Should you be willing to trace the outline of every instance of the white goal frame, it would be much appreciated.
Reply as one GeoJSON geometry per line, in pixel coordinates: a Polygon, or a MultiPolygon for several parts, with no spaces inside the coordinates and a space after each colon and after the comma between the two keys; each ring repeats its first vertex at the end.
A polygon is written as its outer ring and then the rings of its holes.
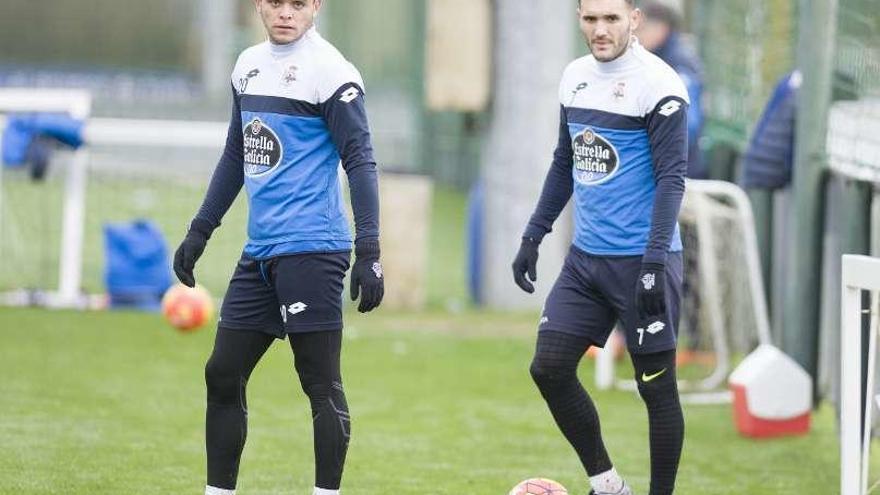
{"type": "MultiPolygon", "coordinates": [[[[85,218],[85,194],[89,153],[88,148],[83,146],[73,152],[73,157],[66,173],[64,192],[62,225],[57,292],[50,297],[54,305],[63,306],[74,306],[79,298],[80,286],[82,274],[82,253],[85,218]]],[[[0,88],[0,113],[65,113],[74,119],[86,120],[91,113],[92,99],[89,92],[77,90],[17,88],[0,88]]],[[[0,123],[0,133],[5,127],[5,118],[0,123]]],[[[3,171],[0,169],[0,186],[2,186],[3,171]]],[[[0,194],[0,209],[4,199],[0,194]]]]}
{"type": "MultiPolygon", "coordinates": [[[[730,182],[713,180],[687,180],[686,189],[691,196],[689,201],[698,201],[692,209],[696,212],[695,227],[702,244],[698,253],[700,282],[708,309],[710,332],[714,342],[717,361],[716,367],[709,376],[694,384],[679,384],[686,390],[701,392],[711,392],[724,385],[731,370],[731,354],[727,344],[729,333],[737,329],[726,329],[721,317],[723,306],[719,277],[719,262],[713,255],[715,241],[711,234],[711,218],[701,213],[700,201],[705,201],[705,195],[721,198],[733,206],[742,228],[746,271],[748,280],[748,289],[755,315],[755,332],[759,344],[772,344],[768,312],[754,218],[750,200],[742,188],[730,182]]],[[[615,387],[627,389],[633,388],[632,379],[615,380],[613,347],[607,344],[598,354],[596,361],[595,384],[601,391],[615,387]]],[[[693,402],[715,403],[729,400],[730,394],[725,391],[718,394],[706,394],[692,397],[693,402]]]]}
{"type": "MultiPolygon", "coordinates": [[[[66,307],[75,308],[83,306],[83,295],[80,290],[82,278],[82,256],[84,239],[86,191],[91,146],[135,147],[139,146],[192,147],[221,150],[225,142],[228,124],[224,122],[116,119],[104,118],[91,118],[92,96],[88,91],[78,90],[19,88],[0,88],[0,133],[6,127],[3,114],[22,113],[65,113],[76,119],[84,120],[83,138],[84,144],[75,151],[66,173],[64,189],[61,242],[59,248],[59,269],[57,290],[46,293],[44,302],[51,307],[66,307]]],[[[3,170],[0,165],[0,187],[2,183],[3,170]]],[[[0,209],[4,200],[0,193],[0,209]]]]}
{"type": "Polygon", "coordinates": [[[858,255],[842,255],[841,304],[841,365],[840,382],[841,392],[840,427],[841,457],[841,495],[863,495],[867,494],[868,469],[871,435],[871,419],[874,406],[874,371],[876,363],[878,324],[878,313],[877,294],[880,289],[880,258],[858,255]],[[861,409],[862,319],[862,290],[872,291],[871,315],[865,409],[861,409]],[[863,424],[861,418],[863,413],[865,418],[863,424]],[[860,433],[864,425],[864,436],[860,433]]]}

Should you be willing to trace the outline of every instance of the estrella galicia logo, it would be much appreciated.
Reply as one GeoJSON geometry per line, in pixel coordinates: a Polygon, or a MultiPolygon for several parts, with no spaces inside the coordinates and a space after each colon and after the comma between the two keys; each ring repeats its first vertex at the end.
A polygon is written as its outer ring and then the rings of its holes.
{"type": "Polygon", "coordinates": [[[619,167],[619,157],[617,151],[610,142],[590,128],[586,128],[583,132],[575,136],[572,143],[574,168],[573,169],[574,178],[580,183],[586,185],[597,185],[611,178],[617,171],[619,167]]]}
{"type": "Polygon", "coordinates": [[[277,135],[272,129],[258,118],[254,118],[244,129],[243,133],[244,155],[244,172],[250,176],[260,176],[273,170],[281,161],[283,153],[282,147],[277,135]]]}

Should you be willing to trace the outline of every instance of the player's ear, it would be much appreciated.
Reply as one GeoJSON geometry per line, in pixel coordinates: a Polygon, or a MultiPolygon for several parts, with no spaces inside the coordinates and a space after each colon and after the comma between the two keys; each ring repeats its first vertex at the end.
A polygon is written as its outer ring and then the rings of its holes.
{"type": "Polygon", "coordinates": [[[314,4],[315,12],[317,14],[321,8],[323,4],[323,1],[321,0],[313,0],[314,4]]]}
{"type": "Polygon", "coordinates": [[[254,5],[258,13],[259,11],[260,13],[261,1],[261,0],[253,0],[254,5]]]}
{"type": "Polygon", "coordinates": [[[638,8],[633,8],[630,14],[630,23],[631,33],[634,33],[640,26],[643,18],[642,11],[638,8]]]}

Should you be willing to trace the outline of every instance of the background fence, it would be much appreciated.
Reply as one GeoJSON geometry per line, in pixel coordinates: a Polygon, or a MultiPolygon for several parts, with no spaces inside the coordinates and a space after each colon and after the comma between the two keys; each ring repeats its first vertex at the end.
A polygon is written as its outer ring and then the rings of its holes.
{"type": "MultiPolygon", "coordinates": [[[[821,233],[824,258],[813,270],[821,274],[821,341],[833,346],[836,329],[835,262],[840,252],[867,252],[878,229],[877,216],[871,217],[877,166],[880,161],[880,24],[874,0],[843,0],[822,4],[816,0],[688,0],[681,2],[687,32],[704,63],[706,125],[701,143],[713,179],[737,180],[741,155],[777,80],[817,54],[804,53],[802,19],[809,19],[817,5],[831,6],[834,20],[829,42],[833,47],[833,101],[829,96],[830,132],[828,149],[821,145],[822,191],[811,198],[821,206],[821,233]]],[[[210,93],[204,61],[208,53],[225,59],[230,68],[236,51],[262,39],[250,0],[156,0],[152,2],[113,0],[30,1],[5,0],[0,6],[0,86],[45,86],[84,87],[94,90],[96,116],[226,119],[229,96],[210,93]],[[206,7],[228,10],[227,15],[207,15],[206,7]]],[[[322,32],[363,72],[378,161],[383,169],[422,173],[465,193],[489,161],[486,148],[493,116],[498,116],[497,90],[484,105],[463,110],[430,108],[426,103],[427,56],[431,30],[429,19],[432,4],[446,5],[454,0],[328,0],[318,22],[322,32]]],[[[797,189],[773,192],[751,191],[776,338],[781,340],[787,286],[794,275],[787,257],[792,197],[801,198],[797,189]]],[[[50,181],[17,224],[27,231],[18,240],[18,247],[32,245],[26,240],[54,233],[52,213],[60,204],[60,186],[50,181]]],[[[540,45],[540,50],[567,50],[576,38],[578,53],[586,52],[572,17],[558,28],[571,34],[540,45]]],[[[492,12],[482,28],[494,33],[501,0],[484,2],[492,12]]],[[[23,271],[8,261],[0,272],[0,287],[23,271]]],[[[205,178],[214,166],[212,157],[189,162],[205,178]]],[[[97,285],[99,267],[90,267],[85,279],[97,285]]],[[[23,270],[36,281],[53,270],[23,270]]],[[[573,1],[555,0],[552,7],[570,11],[573,1]]],[[[194,207],[184,200],[179,215],[184,219],[194,207]]],[[[10,194],[27,196],[32,185],[22,186],[10,194]]],[[[497,84],[516,85],[522,81],[493,79],[497,84]]],[[[545,169],[550,156],[533,167],[545,169]]],[[[460,15],[461,22],[473,22],[470,15],[460,15]]],[[[497,63],[486,69],[490,75],[499,68],[497,63]]],[[[799,124],[814,117],[801,114],[799,124]]],[[[105,194],[118,194],[109,186],[105,194]]],[[[492,35],[493,44],[503,39],[492,35]]]]}

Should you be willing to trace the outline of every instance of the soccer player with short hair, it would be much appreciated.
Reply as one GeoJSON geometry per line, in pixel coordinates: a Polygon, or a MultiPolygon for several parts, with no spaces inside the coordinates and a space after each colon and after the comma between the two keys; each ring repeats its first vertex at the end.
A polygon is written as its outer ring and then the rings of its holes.
{"type": "Polygon", "coordinates": [[[537,206],[527,226],[513,266],[514,280],[524,291],[533,292],[536,278],[537,247],[569,200],[574,195],[575,236],[563,268],[546,301],[539,326],[536,349],[530,371],[559,428],[576,451],[590,479],[592,495],[632,494],[630,487],[615,470],[602,440],[597,410],[576,375],[577,364],[590,345],[603,346],[617,320],[621,324],[633,362],[638,389],[648,409],[651,468],[651,495],[672,494],[683,442],[684,422],[676,384],[675,361],[676,331],[682,280],[682,246],[676,221],[684,191],[687,162],[687,91],[675,71],[641,46],[633,34],[642,16],[631,0],[580,0],[577,9],[580,27],[592,54],[575,60],[564,71],[559,91],[561,107],[558,145],[537,206]]]}
{"type": "Polygon", "coordinates": [[[348,222],[343,211],[338,172],[340,160],[347,175],[356,227],[351,286],[352,301],[360,295],[359,312],[369,312],[380,304],[384,291],[379,244],[379,207],[376,168],[364,104],[363,82],[358,71],[328,42],[321,37],[313,25],[323,0],[253,0],[268,35],[268,41],[246,49],[239,57],[232,74],[232,113],[225,149],[213,175],[204,200],[174,258],[177,277],[187,286],[194,286],[193,267],[243,185],[249,201],[248,239],[223,301],[213,351],[206,365],[207,403],[206,420],[207,494],[234,494],[247,430],[246,384],[253,369],[275,339],[289,338],[300,383],[310,402],[313,420],[315,467],[315,495],[338,495],[350,434],[350,418],[340,372],[343,279],[348,268],[352,243],[348,222]]]}

